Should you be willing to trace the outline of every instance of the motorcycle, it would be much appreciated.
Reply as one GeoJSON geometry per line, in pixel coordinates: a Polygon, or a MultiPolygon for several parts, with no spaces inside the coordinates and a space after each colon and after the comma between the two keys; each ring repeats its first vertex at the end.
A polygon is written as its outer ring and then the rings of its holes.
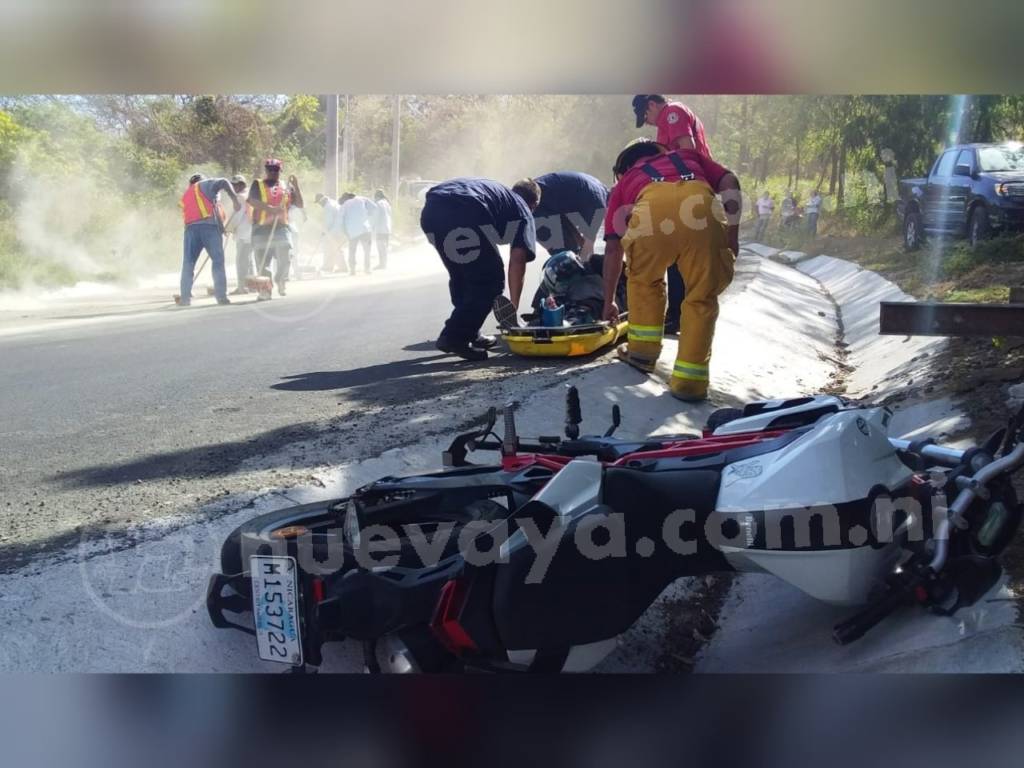
{"type": "Polygon", "coordinates": [[[279,510],[246,522],[228,537],[221,552],[222,572],[211,577],[206,606],[214,625],[256,635],[259,657],[303,670],[321,665],[323,644],[350,638],[362,642],[367,671],[582,671],[594,667],[667,587],[678,578],[722,572],[769,572],[825,603],[861,608],[833,630],[835,642],[852,643],[899,607],[914,603],[937,614],[950,614],[977,601],[1001,576],[998,558],[1018,529],[1023,512],[1009,479],[1024,462],[1024,410],[981,446],[964,451],[888,437],[889,409],[855,406],[831,395],[759,402],[713,412],[701,435],[667,435],[632,442],[614,437],[622,416],[615,406],[611,426],[603,435],[580,437],[579,393],[569,387],[564,435],[521,439],[515,424],[516,403],[490,410],[475,429],[457,436],[443,457],[446,470],[409,477],[380,479],[343,498],[279,510]],[[499,453],[498,463],[471,464],[468,457],[479,450],[499,453]],[[499,416],[505,425],[501,438],[494,432],[499,416]],[[244,622],[225,614],[252,614],[244,622]]]}

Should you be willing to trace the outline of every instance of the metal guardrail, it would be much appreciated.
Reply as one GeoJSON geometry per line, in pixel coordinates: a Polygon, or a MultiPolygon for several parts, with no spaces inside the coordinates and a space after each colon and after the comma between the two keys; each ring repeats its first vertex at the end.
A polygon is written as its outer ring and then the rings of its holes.
{"type": "Polygon", "coordinates": [[[903,302],[880,302],[879,331],[880,335],[963,336],[1024,336],[1024,303],[990,304],[903,302]]]}

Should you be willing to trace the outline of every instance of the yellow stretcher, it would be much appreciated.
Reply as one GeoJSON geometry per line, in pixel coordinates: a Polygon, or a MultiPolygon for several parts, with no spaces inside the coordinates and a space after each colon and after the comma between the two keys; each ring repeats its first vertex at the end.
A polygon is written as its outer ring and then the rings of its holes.
{"type": "Polygon", "coordinates": [[[551,357],[572,357],[588,355],[625,337],[628,327],[627,313],[623,313],[616,325],[604,321],[592,324],[562,327],[521,327],[501,330],[506,342],[513,353],[524,356],[551,357]]]}

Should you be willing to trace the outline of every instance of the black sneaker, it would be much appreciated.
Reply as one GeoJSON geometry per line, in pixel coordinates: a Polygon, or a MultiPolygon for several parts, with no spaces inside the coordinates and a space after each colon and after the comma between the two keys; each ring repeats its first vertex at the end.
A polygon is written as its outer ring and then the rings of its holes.
{"type": "Polygon", "coordinates": [[[439,338],[436,343],[436,348],[440,351],[458,356],[469,361],[478,362],[488,359],[488,354],[485,350],[475,349],[468,345],[463,345],[459,346],[450,343],[447,339],[439,338]]]}
{"type": "Polygon", "coordinates": [[[492,306],[493,314],[496,320],[501,328],[518,328],[519,324],[516,313],[516,309],[513,303],[505,295],[500,295],[495,298],[492,306]]]}
{"type": "Polygon", "coordinates": [[[470,346],[477,349],[488,350],[494,348],[498,343],[497,337],[492,335],[479,335],[477,338],[470,342],[470,346]]]}
{"type": "Polygon", "coordinates": [[[217,304],[220,305],[230,305],[232,302],[226,297],[222,298],[217,299],[217,304]]]}

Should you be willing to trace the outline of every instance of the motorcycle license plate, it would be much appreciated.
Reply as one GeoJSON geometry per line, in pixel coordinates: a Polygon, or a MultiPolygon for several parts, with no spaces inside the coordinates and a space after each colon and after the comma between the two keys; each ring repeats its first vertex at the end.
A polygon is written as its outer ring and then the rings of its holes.
{"type": "Polygon", "coordinates": [[[250,557],[250,568],[253,596],[253,614],[260,658],[269,661],[300,666],[303,662],[302,647],[298,617],[297,572],[295,559],[291,557],[254,555],[250,557]]]}

